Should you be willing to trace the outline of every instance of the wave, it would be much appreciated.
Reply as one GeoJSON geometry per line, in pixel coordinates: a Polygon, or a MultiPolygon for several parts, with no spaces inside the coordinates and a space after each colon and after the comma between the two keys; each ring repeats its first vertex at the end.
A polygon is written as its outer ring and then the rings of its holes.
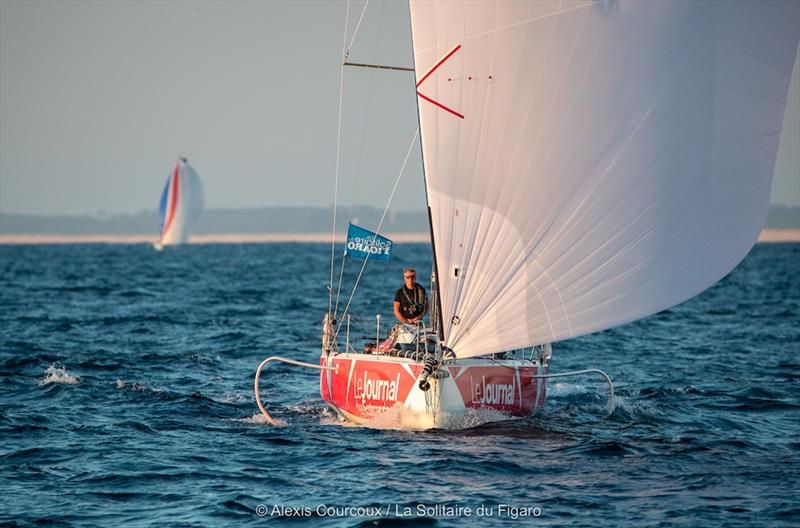
{"type": "Polygon", "coordinates": [[[441,430],[461,430],[479,427],[490,423],[516,420],[505,413],[490,409],[468,409],[464,412],[456,413],[441,412],[436,421],[430,414],[412,410],[405,407],[401,404],[397,404],[358,425],[348,421],[343,421],[336,415],[324,416],[320,423],[327,425],[333,425],[350,427],[354,426],[382,430],[408,430],[412,431],[441,430]]]}
{"type": "Polygon", "coordinates": [[[590,391],[585,386],[577,384],[573,384],[565,382],[558,382],[556,383],[548,384],[547,389],[547,396],[550,397],[558,398],[570,396],[578,394],[585,394],[590,391]]]}
{"type": "Polygon", "coordinates": [[[133,383],[127,382],[121,379],[117,379],[115,383],[115,387],[119,390],[129,390],[140,393],[149,392],[155,395],[160,395],[164,394],[165,390],[158,388],[151,388],[143,384],[137,383],[133,383]]]}
{"type": "MultiPolygon", "coordinates": [[[[313,362],[318,357],[320,318],[328,306],[315,291],[326,282],[326,247],[189,247],[155,256],[149,247],[80,247],[0,248],[15,255],[1,261],[0,292],[6,310],[0,314],[0,370],[8,374],[0,398],[1,464],[8,474],[6,507],[0,519],[16,522],[119,524],[142,518],[141,523],[260,524],[254,506],[322,501],[360,505],[381,501],[410,506],[454,497],[469,505],[511,503],[538,505],[556,523],[624,525],[634,518],[700,526],[732,525],[787,526],[799,510],[785,490],[799,488],[793,464],[800,454],[797,420],[800,365],[796,350],[800,292],[794,271],[800,245],[789,255],[775,247],[757,247],[743,264],[764,283],[747,291],[735,280],[653,318],[554,345],[556,358],[564,358],[564,369],[596,363],[616,379],[617,410],[606,419],[607,386],[597,378],[550,379],[546,407],[531,417],[513,418],[479,410],[425,432],[401,431],[413,417],[398,408],[363,425],[344,421],[319,398],[318,374],[277,365],[262,377],[262,394],[284,428],[270,426],[253,401],[253,372],[265,355],[290,355],[313,362]],[[89,270],[113,291],[85,287],[55,293],[49,286],[77,282],[89,270]],[[719,499],[755,514],[719,511],[719,499]],[[47,518],[40,512],[47,497],[57,502],[47,518]],[[761,305],[738,304],[743,297],[765,298],[761,305]],[[13,271],[25,264],[30,274],[13,271]]],[[[398,246],[397,266],[376,268],[377,279],[366,286],[369,296],[350,307],[372,333],[375,311],[390,309],[382,294],[405,264],[424,268],[419,248],[398,246]]],[[[455,519],[383,518],[362,524],[460,523],[455,519]]],[[[359,519],[327,519],[320,524],[358,525],[359,519]]],[[[506,520],[474,517],[465,524],[506,520]]]]}
{"type": "Polygon", "coordinates": [[[264,415],[259,412],[249,417],[243,418],[236,418],[228,419],[228,421],[235,422],[252,424],[267,425],[273,425],[279,427],[284,427],[288,425],[286,421],[273,417],[275,423],[271,424],[264,415]]]}
{"type": "Polygon", "coordinates": [[[60,363],[57,362],[50,365],[46,371],[44,376],[40,381],[39,385],[46,385],[55,383],[60,384],[74,385],[80,383],[80,377],[74,375],[68,372],[60,363]]]}
{"type": "Polygon", "coordinates": [[[223,403],[230,404],[241,402],[249,402],[253,401],[251,394],[253,393],[243,393],[235,392],[233,393],[224,393],[220,401],[223,403]]]}
{"type": "MultiPolygon", "coordinates": [[[[332,425],[333,421],[326,423],[326,420],[330,420],[333,416],[327,406],[304,404],[294,404],[281,407],[281,412],[290,414],[294,417],[301,419],[305,417],[309,417],[313,418],[320,417],[320,423],[327,425],[332,425]]],[[[261,424],[269,424],[267,418],[259,412],[247,418],[236,418],[231,420],[237,422],[261,424]]],[[[281,427],[289,425],[289,421],[279,418],[271,414],[272,418],[277,423],[271,424],[281,427]]],[[[249,396],[237,395],[237,401],[245,400],[250,401],[249,396]]]]}

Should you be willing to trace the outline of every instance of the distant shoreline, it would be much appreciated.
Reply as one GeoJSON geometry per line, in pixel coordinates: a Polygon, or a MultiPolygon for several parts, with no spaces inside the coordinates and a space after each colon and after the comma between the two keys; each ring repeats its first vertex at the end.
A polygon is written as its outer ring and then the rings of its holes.
{"type": "MultiPolygon", "coordinates": [[[[106,234],[90,235],[25,234],[0,234],[0,245],[74,244],[96,243],[101,244],[153,244],[157,242],[157,237],[150,235],[110,235],[106,234]]],[[[331,233],[268,233],[256,234],[248,233],[246,234],[207,234],[190,236],[189,244],[230,244],[253,243],[331,243],[331,233]]],[[[424,243],[429,242],[431,236],[427,233],[387,233],[383,235],[398,243],[424,243]]],[[[336,242],[341,244],[345,239],[344,233],[337,233],[336,242]]]]}
{"type": "Polygon", "coordinates": [[[761,231],[757,241],[760,243],[769,243],[792,242],[800,242],[800,229],[782,229],[766,228],[761,231]]]}
{"type": "MultiPolygon", "coordinates": [[[[158,241],[153,235],[78,235],[32,234],[0,234],[0,245],[74,244],[96,243],[101,244],[153,244],[158,241]]],[[[230,244],[253,243],[330,243],[331,233],[263,233],[261,234],[214,234],[194,235],[190,237],[189,244],[230,244]]],[[[800,229],[775,229],[767,228],[762,231],[757,240],[760,243],[800,242],[800,229]]],[[[415,233],[387,233],[385,236],[398,243],[429,243],[429,233],[415,233]]],[[[341,244],[345,238],[343,233],[337,233],[336,241],[341,244]]]]}

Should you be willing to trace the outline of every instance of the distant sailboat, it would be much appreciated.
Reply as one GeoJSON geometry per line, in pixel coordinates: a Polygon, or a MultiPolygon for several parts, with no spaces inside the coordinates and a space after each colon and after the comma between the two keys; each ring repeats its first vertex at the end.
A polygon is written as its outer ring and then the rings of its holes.
{"type": "MultiPolygon", "coordinates": [[[[547,378],[590,372],[550,374],[551,343],[619,326],[672,307],[705,290],[730,272],[748,254],[765,222],[790,76],[798,45],[800,2],[668,2],[575,0],[560,2],[411,2],[411,24],[426,193],[434,253],[433,330],[411,328],[393,337],[386,349],[351,344],[348,319],[332,310],[325,314],[319,365],[301,364],[319,370],[321,398],[346,419],[362,424],[393,408],[414,412],[422,427],[448,427],[444,419],[480,409],[527,416],[545,404],[547,378]]],[[[258,374],[270,360],[300,362],[269,357],[258,368],[255,382],[256,400],[263,415],[274,424],[258,398],[258,374]]],[[[349,64],[344,65],[400,70],[379,65],[349,64]]],[[[654,361],[669,361],[669,356],[654,356],[654,361]]]]}
{"type": "Polygon", "coordinates": [[[176,163],[168,178],[161,196],[159,209],[161,221],[161,232],[159,241],[155,245],[156,249],[161,250],[164,246],[182,244],[187,242],[192,227],[203,210],[204,198],[202,183],[196,171],[188,163],[187,158],[180,158],[176,163]]]}

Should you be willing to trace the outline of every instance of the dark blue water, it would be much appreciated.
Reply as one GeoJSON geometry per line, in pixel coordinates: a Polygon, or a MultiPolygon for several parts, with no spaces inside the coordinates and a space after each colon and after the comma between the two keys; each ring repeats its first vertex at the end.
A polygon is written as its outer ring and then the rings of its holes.
{"type": "MultiPolygon", "coordinates": [[[[141,525],[260,526],[266,522],[304,525],[310,519],[320,526],[411,525],[447,526],[508,524],[594,526],[602,525],[759,526],[798,525],[800,513],[800,244],[759,245],[732,274],[696,299],[643,321],[554,346],[553,372],[593,366],[603,368],[615,379],[619,396],[617,412],[604,420],[605,386],[590,378],[552,384],[545,412],[532,418],[489,424],[466,430],[417,432],[340,426],[319,399],[316,373],[279,365],[270,368],[263,386],[270,408],[290,425],[276,429],[259,420],[251,389],[254,369],[263,357],[276,354],[316,362],[321,318],[326,308],[329,246],[309,244],[191,245],[158,253],[144,245],[2,246],[0,257],[0,522],[24,525],[141,525]],[[301,508],[278,516],[276,505],[301,508]]],[[[425,246],[400,245],[391,264],[375,264],[354,302],[354,334],[373,332],[375,311],[389,315],[392,296],[406,264],[429,270],[431,254],[425,246]]]]}

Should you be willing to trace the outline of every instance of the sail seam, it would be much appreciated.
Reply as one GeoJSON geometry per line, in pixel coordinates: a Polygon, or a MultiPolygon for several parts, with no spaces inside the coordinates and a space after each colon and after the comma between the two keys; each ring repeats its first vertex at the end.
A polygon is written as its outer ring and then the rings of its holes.
{"type": "MultiPolygon", "coordinates": [[[[484,292],[486,276],[482,276],[480,283],[476,283],[475,275],[467,274],[461,290],[472,291],[472,295],[467,294],[460,297],[457,311],[463,313],[470,313],[472,308],[481,296],[480,292],[484,292]]],[[[487,85],[483,97],[482,112],[476,116],[478,124],[478,136],[472,159],[472,167],[476,168],[480,166],[479,161],[481,154],[487,126],[487,114],[486,110],[492,89],[491,85],[487,85]]],[[[467,248],[462,256],[468,267],[480,268],[472,260],[473,254],[477,255],[477,259],[483,263],[488,258],[483,250],[485,243],[493,244],[497,238],[489,240],[488,236],[483,236],[478,247],[477,240],[467,244],[467,248]]],[[[489,65],[489,73],[493,70],[497,46],[497,35],[495,34],[492,39],[489,65]]],[[[483,233],[488,234],[494,215],[489,218],[488,225],[484,218],[485,208],[478,216],[478,223],[484,226],[483,233]]],[[[469,196],[474,196],[477,179],[473,179],[470,186],[469,196]]],[[[499,0],[495,4],[495,23],[498,18],[499,0]]]]}
{"type": "MultiPolygon", "coordinates": [[[[518,61],[522,54],[527,37],[528,29],[530,25],[526,23],[524,29],[522,37],[522,45],[518,57],[518,61]]],[[[485,231],[487,234],[491,233],[496,218],[501,217],[501,215],[497,214],[492,216],[485,231]]],[[[519,76],[519,61],[510,85],[511,89],[513,93],[517,80],[519,76]]],[[[500,150],[498,147],[492,160],[490,167],[494,167],[497,161],[497,157],[500,150]]],[[[500,292],[504,291],[507,285],[510,284],[510,280],[514,273],[509,273],[508,276],[509,276],[508,280],[504,286],[500,286],[499,291],[500,292]]],[[[512,103],[510,96],[506,110],[503,115],[508,117],[512,103]]],[[[549,53],[550,43],[552,42],[552,38],[555,28],[550,36],[545,54],[546,57],[549,53]]],[[[540,74],[537,78],[536,88],[534,90],[534,94],[538,88],[538,85],[541,80],[541,71],[540,74]]],[[[497,211],[497,201],[495,201],[495,205],[489,209],[497,211]]],[[[504,269],[506,265],[501,265],[499,269],[504,269]]],[[[491,173],[494,174],[494,170],[490,169],[491,173]]],[[[500,198],[498,194],[498,202],[500,198]]],[[[528,8],[530,11],[530,6],[528,8]]]]}
{"type": "MultiPolygon", "coordinates": [[[[525,118],[521,128],[523,132],[528,126],[530,120],[531,110],[533,103],[536,99],[544,75],[545,67],[549,59],[552,45],[558,26],[558,18],[554,23],[549,36],[542,63],[533,92],[529,100],[528,108],[525,114],[525,118]]],[[[510,173],[513,162],[519,151],[522,143],[523,133],[521,133],[510,158],[511,161],[504,177],[510,173]]],[[[512,282],[513,272],[509,271],[506,284],[499,289],[501,293],[507,289],[512,282]]],[[[516,262],[508,266],[509,269],[519,268],[524,259],[516,259],[516,262]]],[[[512,198],[512,204],[516,198],[523,193],[516,192],[512,198]]],[[[547,17],[539,17],[531,20],[534,20],[547,17]]],[[[555,15],[560,15],[560,12],[555,15]]]]}
{"type": "MultiPolygon", "coordinates": [[[[533,103],[536,99],[544,74],[545,69],[551,54],[551,48],[557,32],[559,20],[557,19],[553,24],[545,51],[544,58],[536,83],[533,93],[529,100],[528,108],[522,128],[523,132],[527,127],[530,120],[533,103]]],[[[501,266],[509,270],[506,283],[500,287],[497,297],[499,299],[508,289],[513,284],[514,270],[519,270],[525,260],[524,256],[513,260],[508,266],[501,266]]],[[[524,134],[520,134],[512,156],[511,155],[512,164],[518,153],[523,140],[524,134]]],[[[514,192],[511,204],[513,204],[522,197],[524,193],[520,192],[514,192]]],[[[554,14],[554,16],[573,11],[575,9],[567,9],[554,14]]],[[[496,303],[492,303],[478,319],[482,318],[496,303]]],[[[567,66],[571,63],[572,56],[577,46],[577,42],[571,53],[567,66]]],[[[513,166],[509,165],[506,175],[510,174],[513,166]]],[[[548,18],[546,15],[542,17],[534,17],[532,20],[548,18]]],[[[455,347],[455,342],[450,344],[455,347]]],[[[550,314],[546,314],[548,318],[550,314]]],[[[542,297],[543,306],[544,301],[542,297]]]]}
{"type": "MultiPolygon", "coordinates": [[[[596,61],[610,25],[610,19],[607,19],[600,41],[595,47],[595,51],[589,64],[587,67],[579,87],[576,91],[568,111],[562,120],[555,138],[557,139],[561,134],[568,119],[575,109],[576,103],[582,91],[586,89],[586,80],[596,61]]],[[[536,264],[554,289],[558,297],[567,327],[568,335],[573,335],[572,326],[564,299],[556,283],[545,268],[539,262],[537,258],[532,262],[536,264]]],[[[552,154],[555,146],[555,139],[554,139],[549,150],[547,155],[541,163],[540,167],[544,167],[552,154]]],[[[552,323],[550,323],[551,335],[555,339],[555,335],[552,323]]],[[[576,148],[574,144],[567,158],[571,158],[572,154],[576,148]]],[[[578,42],[583,31],[585,19],[579,34],[578,42]]],[[[588,119],[584,127],[584,132],[588,126],[588,119]]],[[[530,279],[526,277],[529,283],[531,283],[530,279]]],[[[595,111],[599,108],[598,106],[595,111]]]]}
{"type": "Polygon", "coordinates": [[[554,109],[554,101],[561,90],[565,80],[574,60],[575,54],[578,49],[585,26],[588,12],[584,16],[576,39],[571,51],[570,55],[556,88],[556,95],[554,95],[546,117],[543,121],[533,147],[529,150],[530,154],[526,163],[525,167],[522,172],[524,174],[530,170],[534,155],[538,148],[545,130],[544,123],[547,123],[550,119],[554,109]]]}
{"type": "Polygon", "coordinates": [[[445,43],[440,43],[425,49],[415,50],[415,54],[419,54],[431,51],[446,45],[452,45],[458,42],[464,43],[463,42],[484,36],[496,32],[501,31],[532,22],[549,18],[574,11],[591,7],[591,2],[583,5],[561,10],[557,12],[530,18],[522,21],[495,28],[484,32],[475,34],[445,43]]]}
{"type": "MultiPolygon", "coordinates": [[[[580,29],[570,52],[569,57],[558,82],[556,93],[560,91],[569,70],[573,62],[588,15],[587,11],[582,18],[580,29]]],[[[544,125],[541,125],[535,142],[533,146],[530,150],[530,155],[521,174],[527,174],[531,167],[531,161],[544,133],[544,125]]],[[[543,72],[549,58],[552,41],[558,29],[558,21],[555,22],[546,53],[546,58],[543,64],[543,72]]],[[[531,109],[535,101],[541,79],[541,75],[537,81],[537,85],[534,95],[531,99],[526,117],[525,127],[527,127],[530,117],[531,109]]],[[[519,270],[525,262],[525,257],[523,254],[510,268],[519,270]]],[[[513,205],[524,196],[524,192],[516,192],[512,200],[510,209],[513,209],[513,205]]],[[[542,122],[545,123],[549,120],[553,110],[552,100],[550,107],[546,117],[542,122]]],[[[511,158],[515,158],[520,146],[522,143],[522,134],[515,148],[515,155],[511,158]]],[[[512,283],[513,272],[511,273],[505,289],[512,283]]],[[[569,12],[574,11],[574,9],[569,9],[561,12],[569,12]]],[[[549,321],[550,316],[548,312],[547,316],[549,321]]],[[[551,325],[551,332],[554,330],[551,325]]]]}
{"type": "MultiPolygon", "coordinates": [[[[532,263],[536,264],[557,294],[563,312],[569,335],[572,335],[572,330],[571,325],[564,301],[556,282],[552,278],[547,270],[539,263],[538,259],[534,259],[532,263]]],[[[551,332],[551,339],[555,339],[556,333],[555,335],[554,327],[552,322],[546,304],[545,307],[545,312],[547,316],[551,332]]],[[[526,275],[526,279],[531,286],[533,286],[532,282],[526,275]]]]}

